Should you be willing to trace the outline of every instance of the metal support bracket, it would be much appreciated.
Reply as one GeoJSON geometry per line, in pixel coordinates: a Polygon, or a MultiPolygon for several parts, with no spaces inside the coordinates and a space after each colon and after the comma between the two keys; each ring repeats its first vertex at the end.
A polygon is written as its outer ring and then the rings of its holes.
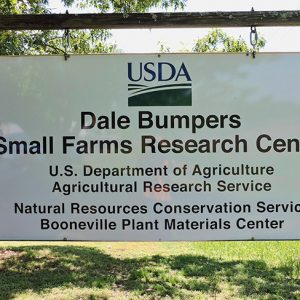
{"type": "MultiPolygon", "coordinates": [[[[64,48],[64,58],[66,62],[70,56],[68,53],[68,51],[70,47],[70,33],[68,28],[66,28],[64,32],[63,38],[64,48]]],[[[68,10],[66,10],[66,14],[69,14],[68,10]]]]}
{"type": "MultiPolygon", "coordinates": [[[[252,53],[251,51],[253,59],[255,59],[257,51],[256,52],[256,48],[258,41],[258,35],[257,31],[256,26],[252,25],[250,28],[250,43],[252,47],[252,53]]],[[[251,12],[254,12],[254,9],[253,6],[251,12]]]]}

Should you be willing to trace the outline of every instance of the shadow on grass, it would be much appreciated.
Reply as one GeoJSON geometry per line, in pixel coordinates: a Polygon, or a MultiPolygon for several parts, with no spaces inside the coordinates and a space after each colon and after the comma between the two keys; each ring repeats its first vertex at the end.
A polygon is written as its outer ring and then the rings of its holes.
{"type": "Polygon", "coordinates": [[[299,280],[291,279],[293,265],[277,268],[270,268],[262,261],[255,260],[243,261],[225,261],[194,255],[158,256],[130,259],[118,259],[106,254],[98,249],[73,246],[34,246],[13,248],[17,255],[6,258],[0,266],[0,299],[10,299],[16,294],[30,289],[34,292],[39,293],[55,287],[73,287],[118,289],[122,291],[132,292],[138,295],[145,295],[156,297],[186,298],[188,292],[199,291],[207,295],[215,295],[221,292],[221,287],[225,285],[230,286],[235,291],[233,296],[242,298],[247,297],[269,299],[297,299],[296,293],[300,288],[299,280]]]}

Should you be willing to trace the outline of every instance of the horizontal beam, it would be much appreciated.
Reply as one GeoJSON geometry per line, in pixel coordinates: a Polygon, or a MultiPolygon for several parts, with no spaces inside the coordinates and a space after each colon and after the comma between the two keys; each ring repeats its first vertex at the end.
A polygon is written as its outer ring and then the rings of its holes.
{"type": "Polygon", "coordinates": [[[139,13],[121,14],[117,13],[103,14],[54,14],[32,15],[0,15],[0,30],[48,30],[71,29],[125,29],[158,28],[198,28],[221,27],[238,27],[261,26],[300,26],[300,11],[241,11],[239,12],[202,12],[204,13],[192,12],[162,13],[139,13]]]}

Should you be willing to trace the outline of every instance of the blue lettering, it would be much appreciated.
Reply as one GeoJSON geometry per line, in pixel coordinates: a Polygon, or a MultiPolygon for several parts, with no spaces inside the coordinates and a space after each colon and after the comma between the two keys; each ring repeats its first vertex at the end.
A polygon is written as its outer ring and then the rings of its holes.
{"type": "Polygon", "coordinates": [[[187,80],[187,81],[191,81],[191,77],[190,77],[188,72],[183,62],[179,70],[177,77],[176,77],[175,81],[178,81],[178,77],[183,76],[185,76],[187,80]]]}
{"type": "Polygon", "coordinates": [[[187,81],[191,81],[191,78],[186,67],[183,62],[180,67],[178,72],[173,64],[166,62],[160,62],[156,64],[152,62],[148,62],[143,65],[143,63],[139,63],[139,67],[136,72],[133,76],[133,68],[132,63],[128,63],[128,78],[130,81],[137,82],[143,79],[148,82],[153,81],[156,79],[160,82],[163,82],[173,80],[178,81],[179,78],[184,76],[187,81]]]}
{"type": "Polygon", "coordinates": [[[139,78],[137,79],[133,79],[132,72],[132,63],[128,63],[128,77],[130,81],[132,81],[136,82],[141,80],[142,76],[142,63],[140,63],[140,71],[139,78]]]}
{"type": "Polygon", "coordinates": [[[147,81],[151,81],[155,80],[156,76],[156,74],[154,70],[148,68],[150,67],[147,66],[151,66],[154,67],[154,63],[149,62],[145,64],[144,68],[145,72],[153,76],[149,77],[151,78],[146,78],[146,76],[144,76],[144,80],[147,81]]]}
{"type": "Polygon", "coordinates": [[[158,63],[158,81],[168,81],[174,78],[175,74],[176,74],[176,70],[174,66],[172,64],[165,62],[161,62],[163,63],[158,63]],[[171,72],[171,76],[170,74],[169,78],[163,78],[163,70],[166,72],[166,68],[163,69],[163,65],[164,66],[166,66],[170,67],[171,72]]]}

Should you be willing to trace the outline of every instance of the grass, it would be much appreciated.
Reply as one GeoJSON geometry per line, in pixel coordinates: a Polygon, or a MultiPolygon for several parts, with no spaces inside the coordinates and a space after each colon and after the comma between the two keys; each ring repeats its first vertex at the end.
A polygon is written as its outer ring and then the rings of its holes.
{"type": "Polygon", "coordinates": [[[184,242],[172,243],[113,243],[27,242],[0,242],[0,299],[51,299],[76,299],[80,300],[109,299],[239,299],[300,299],[300,242],[213,242],[191,243],[184,242]]]}

